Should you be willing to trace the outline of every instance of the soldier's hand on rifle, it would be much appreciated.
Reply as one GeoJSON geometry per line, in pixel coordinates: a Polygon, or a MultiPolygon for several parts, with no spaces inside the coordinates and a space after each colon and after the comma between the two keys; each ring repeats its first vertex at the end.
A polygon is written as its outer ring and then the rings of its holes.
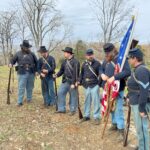
{"type": "Polygon", "coordinates": [[[75,87],[75,85],[73,84],[71,84],[71,89],[74,89],[75,87]]]}
{"type": "Polygon", "coordinates": [[[8,67],[11,68],[14,66],[11,64],[9,64],[8,67]]]}
{"type": "Polygon", "coordinates": [[[101,74],[101,77],[103,81],[106,81],[108,78],[108,76],[104,74],[101,74]]]}
{"type": "Polygon", "coordinates": [[[75,85],[77,88],[80,84],[80,82],[76,82],[75,85]]]}
{"type": "Polygon", "coordinates": [[[126,100],[128,104],[129,102],[129,98],[127,96],[126,100]]]}
{"type": "Polygon", "coordinates": [[[53,78],[56,79],[57,78],[57,74],[53,74],[53,78]]]}
{"type": "Polygon", "coordinates": [[[48,70],[46,69],[42,69],[43,74],[44,73],[48,73],[48,70]]]}
{"type": "Polygon", "coordinates": [[[144,112],[140,112],[140,116],[143,117],[147,117],[147,116],[144,112]]]}
{"type": "Polygon", "coordinates": [[[42,73],[39,75],[44,78],[46,76],[44,75],[46,74],[42,73]]]}
{"type": "Polygon", "coordinates": [[[36,71],[35,76],[39,76],[39,73],[37,72],[36,71]]]}
{"type": "Polygon", "coordinates": [[[112,83],[115,79],[113,75],[112,77],[107,80],[108,83],[112,83]]]}

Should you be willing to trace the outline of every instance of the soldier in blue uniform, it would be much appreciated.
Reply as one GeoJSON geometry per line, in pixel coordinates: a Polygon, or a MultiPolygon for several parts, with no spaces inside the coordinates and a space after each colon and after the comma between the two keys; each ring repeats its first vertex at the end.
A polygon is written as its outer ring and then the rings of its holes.
{"type": "Polygon", "coordinates": [[[58,109],[57,113],[66,113],[66,96],[69,91],[70,97],[69,105],[70,107],[70,115],[74,115],[76,111],[78,102],[77,91],[77,90],[75,86],[78,79],[80,68],[80,64],[78,60],[74,58],[73,51],[74,50],[70,47],[67,47],[63,50],[64,54],[65,60],[64,60],[58,73],[54,76],[55,78],[58,77],[62,76],[62,83],[58,91],[58,109]]]}
{"type": "Polygon", "coordinates": [[[42,94],[44,99],[44,104],[47,108],[47,106],[51,106],[55,105],[55,99],[54,84],[53,75],[55,71],[56,66],[55,63],[55,59],[51,56],[48,54],[48,51],[45,46],[41,46],[38,52],[40,53],[42,57],[38,60],[38,71],[40,75],[41,81],[42,94]]]}
{"type": "Polygon", "coordinates": [[[115,80],[120,80],[120,84],[119,95],[117,99],[116,100],[116,106],[115,111],[111,113],[112,119],[112,125],[110,129],[112,131],[118,130],[120,135],[118,139],[118,140],[122,140],[123,139],[124,127],[125,127],[124,122],[123,104],[124,91],[125,85],[125,80],[130,76],[131,72],[127,59],[125,62],[125,64],[123,68],[122,72],[118,73],[119,74],[114,74],[115,65],[117,62],[118,57],[118,53],[115,47],[112,43],[106,43],[103,47],[105,54],[105,59],[103,62],[100,72],[102,80],[103,80],[102,87],[104,87],[104,85],[106,82],[106,81],[110,83],[114,81],[115,80]]]}
{"type": "Polygon", "coordinates": [[[150,79],[150,72],[143,62],[143,55],[142,51],[138,48],[135,48],[129,51],[129,62],[132,66],[134,69],[134,70],[131,76],[128,80],[127,85],[128,89],[128,93],[129,103],[130,103],[132,112],[133,112],[134,120],[135,125],[138,139],[138,148],[137,146],[136,150],[149,150],[149,130],[148,132],[149,124],[148,114],[150,107],[149,99],[150,79]]]}
{"type": "Polygon", "coordinates": [[[26,41],[25,39],[21,45],[20,44],[21,50],[17,52],[11,60],[9,66],[11,67],[16,63],[17,63],[16,70],[18,74],[18,106],[22,106],[23,104],[23,99],[25,91],[26,91],[26,94],[27,102],[31,102],[32,98],[32,93],[34,86],[35,72],[36,74],[37,68],[37,59],[35,55],[30,49],[32,47],[27,40],[26,41]]]}
{"type": "Polygon", "coordinates": [[[94,109],[93,115],[94,119],[94,123],[95,125],[99,125],[100,121],[100,98],[99,81],[99,72],[101,65],[94,57],[94,53],[92,49],[87,49],[85,57],[86,59],[82,66],[81,71],[80,80],[80,84],[84,87],[85,91],[85,96],[84,113],[84,117],[82,121],[86,121],[90,120],[90,110],[92,102],[93,99],[94,109]]]}

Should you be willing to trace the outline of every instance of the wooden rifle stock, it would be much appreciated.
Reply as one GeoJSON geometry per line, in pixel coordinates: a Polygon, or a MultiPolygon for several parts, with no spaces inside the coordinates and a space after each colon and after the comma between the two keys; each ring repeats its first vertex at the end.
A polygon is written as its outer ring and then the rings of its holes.
{"type": "Polygon", "coordinates": [[[12,68],[10,68],[9,73],[8,85],[7,92],[7,104],[10,104],[10,90],[11,78],[12,68]]]}
{"type": "Polygon", "coordinates": [[[79,92],[78,87],[76,87],[77,91],[78,99],[78,107],[79,119],[83,119],[83,115],[81,109],[80,109],[79,96],[79,92]]]}
{"type": "MultiPolygon", "coordinates": [[[[79,100],[80,102],[79,98],[79,94],[78,85],[76,86],[77,94],[78,98],[77,96],[78,100],[78,107],[79,119],[83,119],[83,115],[81,110],[80,108],[80,104],[79,100]]],[[[78,82],[78,67],[76,63],[76,82],[78,82]]]]}
{"type": "Polygon", "coordinates": [[[124,132],[123,146],[126,147],[127,146],[128,136],[130,125],[131,109],[131,107],[128,103],[128,113],[127,117],[126,126],[124,132]]]}

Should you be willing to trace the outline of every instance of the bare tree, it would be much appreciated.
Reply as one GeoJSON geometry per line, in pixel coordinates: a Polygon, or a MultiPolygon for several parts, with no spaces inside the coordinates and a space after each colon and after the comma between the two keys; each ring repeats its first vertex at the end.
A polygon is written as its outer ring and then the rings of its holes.
{"type": "MultiPolygon", "coordinates": [[[[27,25],[30,30],[31,33],[34,40],[35,46],[37,48],[44,43],[46,43],[49,49],[52,49],[52,41],[54,44],[54,39],[56,36],[63,23],[61,13],[57,10],[56,9],[56,0],[21,0],[21,4],[23,11],[25,20],[26,18],[27,25]]],[[[64,34],[66,34],[65,32],[62,37],[63,40],[64,38],[64,34]]],[[[56,42],[56,46],[58,43],[60,42],[56,42]]]]}
{"type": "Polygon", "coordinates": [[[92,8],[94,9],[94,13],[95,13],[101,29],[102,33],[102,40],[104,43],[112,41],[117,40],[122,36],[124,29],[127,28],[126,24],[129,19],[129,15],[131,18],[132,7],[133,9],[132,5],[131,8],[129,4],[126,0],[92,0],[92,8]]]}
{"type": "Polygon", "coordinates": [[[13,43],[15,39],[17,31],[16,31],[14,27],[15,13],[11,11],[12,12],[1,12],[0,19],[0,48],[1,48],[4,60],[4,63],[7,64],[8,62],[9,57],[9,53],[12,53],[13,45],[13,43]]]}
{"type": "Polygon", "coordinates": [[[25,19],[25,17],[19,9],[18,10],[16,14],[15,23],[16,28],[18,32],[18,37],[16,37],[22,41],[26,39],[29,39],[31,34],[31,33],[27,25],[27,23],[25,19]]]}
{"type": "Polygon", "coordinates": [[[69,38],[71,36],[72,30],[71,26],[66,24],[62,24],[62,27],[57,30],[55,30],[57,31],[52,33],[54,34],[50,33],[49,32],[50,36],[49,34],[49,40],[48,38],[49,43],[48,50],[52,51],[51,52],[55,50],[60,45],[64,42],[65,42],[65,40],[69,38]]]}

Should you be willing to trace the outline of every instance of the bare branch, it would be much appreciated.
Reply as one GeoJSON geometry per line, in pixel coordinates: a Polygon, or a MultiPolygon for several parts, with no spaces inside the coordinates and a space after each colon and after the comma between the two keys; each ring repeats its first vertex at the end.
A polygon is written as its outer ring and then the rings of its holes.
{"type": "Polygon", "coordinates": [[[123,30],[121,29],[125,29],[127,20],[129,20],[130,15],[133,7],[129,7],[129,5],[127,5],[125,0],[105,0],[92,0],[91,5],[92,3],[93,10],[96,16],[101,28],[103,40],[104,43],[109,42],[110,42],[113,40],[118,40],[123,33],[123,30]]]}

